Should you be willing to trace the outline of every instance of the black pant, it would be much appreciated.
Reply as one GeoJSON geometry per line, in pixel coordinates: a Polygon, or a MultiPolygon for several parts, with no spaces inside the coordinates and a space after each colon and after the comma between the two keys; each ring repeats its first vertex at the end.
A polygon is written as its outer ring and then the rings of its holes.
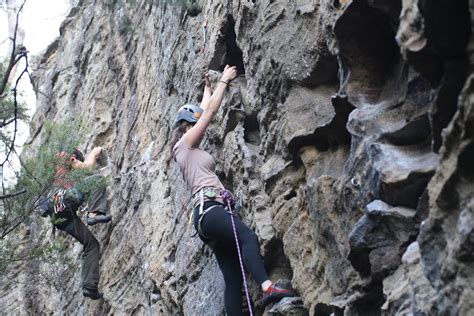
{"type": "Polygon", "coordinates": [[[83,245],[82,268],[82,287],[94,290],[98,290],[99,276],[100,246],[97,240],[77,215],[74,215],[73,219],[60,226],[56,226],[60,229],[65,231],[72,236],[83,245]]]}
{"type": "MultiPolygon", "coordinates": [[[[230,215],[220,203],[211,201],[204,203],[204,209],[208,208],[213,205],[219,205],[205,214],[201,222],[201,226],[202,232],[206,237],[200,235],[201,239],[212,248],[225,281],[225,289],[224,298],[226,313],[231,316],[236,315],[242,315],[242,286],[243,282],[231,219],[230,215]]],[[[269,279],[264,267],[257,236],[253,231],[234,215],[234,220],[237,232],[242,257],[245,267],[256,281],[260,284],[269,279]]],[[[197,230],[198,221],[199,206],[194,211],[194,225],[197,230]]]]}
{"type": "Polygon", "coordinates": [[[106,189],[104,186],[103,188],[95,189],[97,190],[93,191],[88,201],[87,211],[90,212],[96,212],[104,214],[106,214],[108,208],[107,201],[107,194],[106,189]]]}

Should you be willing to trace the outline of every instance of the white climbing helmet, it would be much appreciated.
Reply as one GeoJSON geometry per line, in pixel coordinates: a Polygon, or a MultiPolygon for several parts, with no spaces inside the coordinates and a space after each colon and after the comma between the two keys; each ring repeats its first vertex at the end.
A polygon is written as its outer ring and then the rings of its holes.
{"type": "Polygon", "coordinates": [[[191,104],[187,104],[183,106],[178,110],[178,111],[174,124],[177,124],[183,120],[184,120],[190,123],[196,123],[199,119],[203,113],[203,109],[201,107],[191,104]]]}

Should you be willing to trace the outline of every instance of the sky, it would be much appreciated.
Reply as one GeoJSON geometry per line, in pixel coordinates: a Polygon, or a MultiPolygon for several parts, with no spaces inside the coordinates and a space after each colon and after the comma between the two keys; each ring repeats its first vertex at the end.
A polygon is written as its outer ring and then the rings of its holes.
{"type": "MultiPolygon", "coordinates": [[[[24,31],[24,37],[23,44],[27,49],[29,53],[29,61],[34,56],[39,56],[55,38],[59,36],[59,28],[61,23],[67,15],[71,7],[70,0],[26,0],[22,13],[20,17],[19,26],[24,31]]],[[[4,60],[9,53],[10,48],[8,19],[6,1],[0,0],[0,59],[4,60]]],[[[27,75],[24,75],[20,82],[19,92],[22,94],[22,101],[26,103],[29,109],[29,115],[32,116],[36,108],[36,98],[34,92],[27,75]]],[[[23,122],[17,135],[17,144],[20,151],[21,145],[28,139],[28,126],[23,122]]],[[[12,170],[4,170],[4,178],[14,177],[12,170]]],[[[18,66],[19,72],[15,74],[14,81],[24,67],[24,64],[18,66]]],[[[16,8],[25,0],[16,0],[16,8]]],[[[16,160],[13,167],[18,169],[18,163],[16,160]]],[[[30,71],[34,71],[34,64],[32,70],[30,66],[30,71]]],[[[0,158],[2,161],[2,154],[0,151],[0,158]]],[[[8,2],[15,2],[14,0],[8,2]]]]}
{"type": "MultiPolygon", "coordinates": [[[[25,31],[25,36],[24,43],[31,55],[39,55],[59,34],[59,27],[61,23],[67,15],[70,9],[70,0],[26,0],[22,13],[19,26],[25,31]]],[[[5,10],[6,6],[5,1],[0,0],[0,6],[3,10],[0,10],[0,43],[8,37],[8,20],[5,10]]],[[[1,52],[4,57],[8,45],[4,43],[1,48],[1,52]]],[[[18,6],[23,0],[16,0],[18,6]]]]}

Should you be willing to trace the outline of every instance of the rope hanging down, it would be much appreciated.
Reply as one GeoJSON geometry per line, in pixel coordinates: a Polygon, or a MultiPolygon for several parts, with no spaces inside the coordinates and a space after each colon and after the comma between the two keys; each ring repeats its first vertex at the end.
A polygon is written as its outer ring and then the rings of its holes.
{"type": "Polygon", "coordinates": [[[219,193],[227,205],[227,210],[230,215],[235,240],[236,244],[237,250],[242,276],[246,297],[249,310],[250,316],[253,316],[252,307],[248,288],[245,273],[242,257],[240,249],[240,244],[239,244],[237,232],[234,220],[234,212],[231,205],[235,203],[232,194],[227,190],[223,190],[219,193]]]}

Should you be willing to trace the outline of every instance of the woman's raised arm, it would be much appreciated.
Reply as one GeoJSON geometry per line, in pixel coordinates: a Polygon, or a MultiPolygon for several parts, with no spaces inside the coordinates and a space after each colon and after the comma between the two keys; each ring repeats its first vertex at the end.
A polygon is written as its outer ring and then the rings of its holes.
{"type": "Polygon", "coordinates": [[[220,81],[218,83],[214,92],[208,100],[204,102],[203,107],[204,111],[201,117],[196,124],[183,135],[183,138],[186,142],[189,147],[197,147],[200,143],[205,132],[218,110],[222,102],[224,94],[228,84],[237,77],[237,71],[235,66],[230,67],[229,65],[226,65],[223,74],[220,81]]]}
{"type": "Polygon", "coordinates": [[[211,82],[209,78],[209,73],[206,73],[204,76],[205,84],[204,89],[203,98],[201,102],[200,107],[204,110],[206,109],[208,100],[210,99],[212,93],[212,89],[211,82]]]}

